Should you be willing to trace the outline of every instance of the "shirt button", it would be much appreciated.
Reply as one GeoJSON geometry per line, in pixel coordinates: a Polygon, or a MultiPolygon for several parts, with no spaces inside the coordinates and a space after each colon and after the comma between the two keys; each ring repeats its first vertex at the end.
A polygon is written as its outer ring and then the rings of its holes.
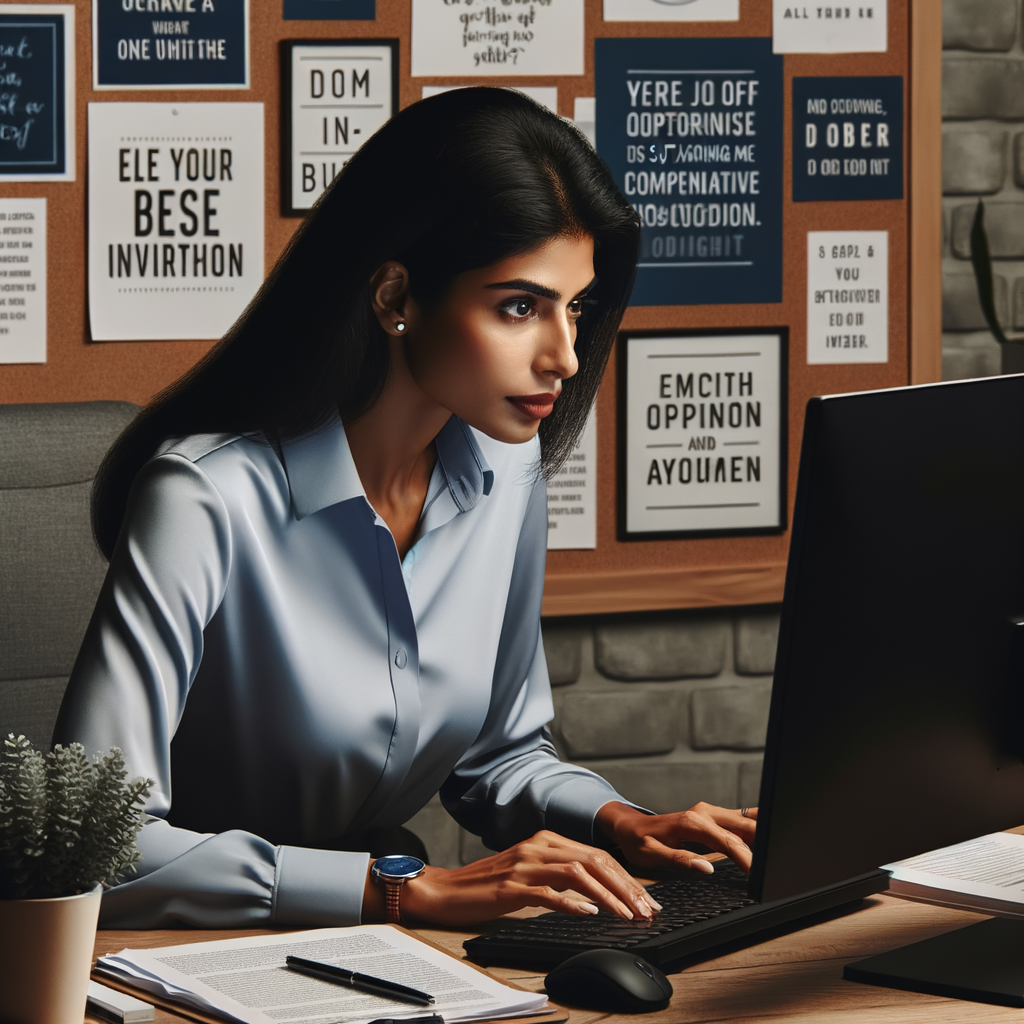
{"type": "Polygon", "coordinates": [[[399,648],[395,655],[394,661],[396,666],[400,669],[404,669],[409,661],[405,649],[399,648]]]}

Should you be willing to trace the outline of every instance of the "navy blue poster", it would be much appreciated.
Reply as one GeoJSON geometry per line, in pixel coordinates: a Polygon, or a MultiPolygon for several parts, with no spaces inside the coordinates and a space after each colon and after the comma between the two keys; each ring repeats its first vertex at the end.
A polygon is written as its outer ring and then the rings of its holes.
{"type": "Polygon", "coordinates": [[[376,19],[375,0],[284,0],[283,13],[283,20],[372,20],[376,19]]]}
{"type": "Polygon", "coordinates": [[[782,210],[783,58],[773,54],[771,38],[691,39],[601,39],[596,39],[596,149],[612,169],[616,182],[642,218],[642,250],[631,305],[652,305],[780,302],[782,295],[782,210]]]}
{"type": "Polygon", "coordinates": [[[249,88],[248,0],[93,0],[93,67],[95,88],[249,88]]]}
{"type": "Polygon", "coordinates": [[[903,199],[903,78],[896,76],[883,77],[799,77],[793,79],[793,201],[903,199]]]}
{"type": "Polygon", "coordinates": [[[0,175],[15,176],[45,174],[64,175],[66,170],[65,107],[65,20],[62,14],[0,14],[0,175]]]}

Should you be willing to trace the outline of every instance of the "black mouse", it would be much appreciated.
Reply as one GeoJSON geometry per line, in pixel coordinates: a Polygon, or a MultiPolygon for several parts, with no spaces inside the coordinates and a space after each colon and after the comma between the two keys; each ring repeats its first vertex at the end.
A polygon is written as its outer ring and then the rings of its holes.
{"type": "Polygon", "coordinates": [[[657,1011],[666,1008],[673,992],[672,985],[662,971],[637,955],[621,950],[603,948],[585,951],[564,961],[547,975],[545,985],[548,993],[557,1001],[579,1008],[622,1013],[643,1013],[657,1011]]]}

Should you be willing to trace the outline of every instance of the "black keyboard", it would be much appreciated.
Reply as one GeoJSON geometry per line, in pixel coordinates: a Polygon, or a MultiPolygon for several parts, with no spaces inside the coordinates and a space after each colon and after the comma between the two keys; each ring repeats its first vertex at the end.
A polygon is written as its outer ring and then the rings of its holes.
{"type": "Polygon", "coordinates": [[[552,912],[528,919],[503,919],[497,928],[463,943],[469,960],[482,965],[551,967],[573,955],[594,948],[616,948],[635,952],[649,961],[669,970],[695,954],[863,897],[887,888],[887,874],[875,872],[830,889],[768,904],[755,903],[747,894],[747,876],[730,861],[716,863],[714,875],[679,878],[657,883],[651,892],[664,909],[650,921],[627,921],[605,911],[586,917],[552,912]]]}

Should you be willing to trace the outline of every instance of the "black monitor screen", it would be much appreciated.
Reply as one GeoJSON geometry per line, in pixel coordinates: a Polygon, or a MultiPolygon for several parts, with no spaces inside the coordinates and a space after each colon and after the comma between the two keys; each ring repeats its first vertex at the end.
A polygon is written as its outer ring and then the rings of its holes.
{"type": "Polygon", "coordinates": [[[761,807],[751,880],[752,895],[766,902],[823,887],[912,855],[1024,822],[1024,642],[1024,535],[1024,375],[813,399],[807,411],[761,792],[761,807]]]}

